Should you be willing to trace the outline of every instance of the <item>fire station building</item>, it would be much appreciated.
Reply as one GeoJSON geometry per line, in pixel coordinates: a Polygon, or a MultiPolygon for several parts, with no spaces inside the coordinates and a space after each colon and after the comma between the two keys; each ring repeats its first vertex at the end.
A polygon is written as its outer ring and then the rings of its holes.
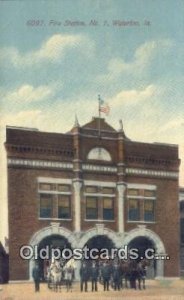
{"type": "Polygon", "coordinates": [[[80,126],[77,119],[73,128],[65,134],[57,133],[41,132],[36,129],[27,128],[7,127],[7,132],[5,145],[7,153],[8,181],[9,241],[9,272],[10,280],[30,280],[33,266],[34,258],[28,261],[21,258],[19,253],[21,245],[28,245],[42,247],[48,244],[54,247],[82,248],[86,245],[99,248],[124,247],[138,247],[142,256],[146,248],[152,247],[158,255],[163,256],[167,255],[171,259],[157,259],[153,261],[149,271],[151,277],[179,277],[179,221],[178,198],[179,188],[178,184],[179,170],[178,145],[136,142],[126,137],[121,121],[119,131],[112,128],[104,119],[95,117],[87,124],[80,126]],[[99,121],[101,130],[99,136],[99,121]]]}

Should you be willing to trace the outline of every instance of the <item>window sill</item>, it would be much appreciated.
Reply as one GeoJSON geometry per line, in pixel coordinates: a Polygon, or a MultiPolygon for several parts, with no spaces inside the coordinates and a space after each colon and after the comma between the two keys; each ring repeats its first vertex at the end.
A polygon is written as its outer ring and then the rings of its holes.
{"type": "Polygon", "coordinates": [[[154,221],[147,221],[141,220],[143,221],[137,221],[127,220],[127,223],[141,223],[152,224],[156,224],[156,222],[154,221]]]}
{"type": "Polygon", "coordinates": [[[63,219],[59,218],[37,218],[40,220],[52,220],[50,221],[54,220],[57,221],[55,220],[60,221],[72,221],[72,219],[65,219],[61,218],[63,219]]]}
{"type": "Polygon", "coordinates": [[[89,222],[115,222],[115,220],[108,220],[102,219],[104,220],[94,219],[84,219],[84,221],[89,222]]]}

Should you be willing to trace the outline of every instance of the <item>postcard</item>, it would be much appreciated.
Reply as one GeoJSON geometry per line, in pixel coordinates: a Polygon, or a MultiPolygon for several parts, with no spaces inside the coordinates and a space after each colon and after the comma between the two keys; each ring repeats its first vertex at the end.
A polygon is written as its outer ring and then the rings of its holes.
{"type": "Polygon", "coordinates": [[[129,299],[147,297],[151,299],[160,294],[168,299],[182,299],[184,268],[184,107],[183,61],[184,5],[183,0],[131,0],[54,0],[22,1],[0,0],[0,172],[0,299],[56,299],[59,292],[67,299],[80,299],[81,293],[88,292],[90,299],[105,299],[107,293],[114,299],[122,297],[129,299]]]}

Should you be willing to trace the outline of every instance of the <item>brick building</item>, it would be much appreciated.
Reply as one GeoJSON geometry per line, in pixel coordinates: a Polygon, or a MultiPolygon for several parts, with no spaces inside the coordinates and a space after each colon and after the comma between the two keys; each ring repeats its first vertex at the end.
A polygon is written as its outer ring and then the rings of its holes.
{"type": "Polygon", "coordinates": [[[10,280],[30,280],[34,260],[26,261],[19,258],[19,247],[28,244],[41,247],[47,244],[60,247],[83,248],[86,244],[90,247],[98,245],[99,248],[108,247],[122,247],[127,244],[130,248],[137,247],[141,253],[148,247],[154,248],[157,254],[166,254],[170,255],[170,260],[156,260],[150,268],[152,277],[160,277],[164,276],[179,277],[179,233],[178,186],[179,168],[178,149],[177,145],[135,142],[126,137],[121,123],[118,132],[102,119],[94,118],[90,122],[81,127],[76,119],[74,127],[66,134],[42,132],[34,129],[7,127],[7,136],[5,145],[7,153],[8,173],[9,231],[10,280]],[[101,130],[99,137],[99,121],[101,130]]]}
{"type": "Polygon", "coordinates": [[[179,201],[180,217],[180,275],[183,276],[184,276],[184,188],[181,187],[179,191],[179,201]]]}

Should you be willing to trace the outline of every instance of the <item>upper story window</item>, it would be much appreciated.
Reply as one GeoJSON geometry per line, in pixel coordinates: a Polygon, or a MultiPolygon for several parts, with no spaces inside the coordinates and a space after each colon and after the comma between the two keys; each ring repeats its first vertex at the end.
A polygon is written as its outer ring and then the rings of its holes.
{"type": "Polygon", "coordinates": [[[71,209],[70,196],[68,195],[58,195],[58,218],[65,219],[69,219],[71,216],[71,209]]]}
{"type": "Polygon", "coordinates": [[[58,191],[63,192],[69,192],[71,188],[70,185],[59,184],[58,187],[58,191]]]}
{"type": "Polygon", "coordinates": [[[86,201],[86,220],[100,220],[107,221],[114,220],[114,210],[115,192],[115,188],[113,187],[101,186],[93,185],[95,186],[89,185],[91,186],[85,186],[84,190],[85,192],[84,193],[86,201]]]}
{"type": "Polygon", "coordinates": [[[98,217],[98,201],[97,197],[86,197],[86,219],[97,219],[98,217]]]}
{"type": "Polygon", "coordinates": [[[103,220],[113,220],[114,218],[114,202],[113,200],[115,199],[109,198],[103,198],[103,220]]]}
{"type": "Polygon", "coordinates": [[[47,191],[54,190],[54,185],[53,184],[45,183],[40,183],[39,185],[39,189],[42,190],[47,191]]]}
{"type": "Polygon", "coordinates": [[[43,218],[51,218],[53,213],[53,202],[52,195],[46,194],[41,194],[40,197],[40,217],[43,218]]]}
{"type": "Polygon", "coordinates": [[[140,203],[139,199],[131,199],[131,197],[128,201],[128,219],[131,221],[139,221],[140,219],[140,203]]]}
{"type": "Polygon", "coordinates": [[[131,188],[127,190],[127,203],[128,217],[128,221],[132,221],[137,222],[135,221],[142,222],[154,222],[155,220],[155,213],[156,193],[156,189],[149,189],[143,188],[145,189],[139,188],[141,189],[135,188],[131,188]]]}
{"type": "Polygon", "coordinates": [[[92,149],[91,149],[89,153],[88,154],[87,159],[95,160],[110,161],[111,161],[111,156],[109,152],[105,149],[101,147],[96,147],[92,149]]]}
{"type": "Polygon", "coordinates": [[[67,184],[49,183],[42,182],[38,184],[39,202],[39,217],[43,219],[70,219],[71,217],[71,185],[67,184]]]}

